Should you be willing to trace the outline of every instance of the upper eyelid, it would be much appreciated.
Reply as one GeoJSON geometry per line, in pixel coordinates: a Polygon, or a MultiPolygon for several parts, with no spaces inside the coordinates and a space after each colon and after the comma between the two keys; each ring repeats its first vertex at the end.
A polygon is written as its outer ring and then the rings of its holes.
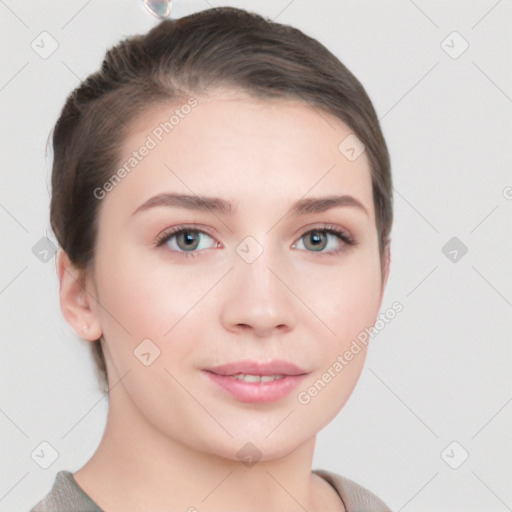
{"type": "Polygon", "coordinates": [[[155,239],[155,243],[166,239],[178,234],[182,231],[194,231],[201,232],[205,234],[218,241],[215,235],[206,227],[201,225],[197,225],[179,224],[179,225],[167,228],[160,232],[155,239]]]}

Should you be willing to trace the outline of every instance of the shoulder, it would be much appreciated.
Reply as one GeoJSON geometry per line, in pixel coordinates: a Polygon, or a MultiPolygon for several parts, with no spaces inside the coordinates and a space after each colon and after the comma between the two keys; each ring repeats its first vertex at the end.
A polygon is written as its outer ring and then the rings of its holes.
{"type": "Polygon", "coordinates": [[[348,478],[326,470],[317,469],[312,472],[325,480],[334,487],[340,496],[345,506],[347,512],[391,512],[390,508],[379,498],[369,490],[348,478]]]}
{"type": "Polygon", "coordinates": [[[71,472],[63,470],[56,474],[54,483],[49,493],[31,508],[29,512],[103,512],[98,506],[77,484],[71,472]]]}

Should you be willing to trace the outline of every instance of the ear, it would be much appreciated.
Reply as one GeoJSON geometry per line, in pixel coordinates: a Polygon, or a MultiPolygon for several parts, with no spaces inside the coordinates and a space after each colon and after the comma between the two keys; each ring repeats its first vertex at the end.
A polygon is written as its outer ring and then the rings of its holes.
{"type": "Polygon", "coordinates": [[[92,280],[87,276],[85,271],[78,270],[71,262],[67,254],[61,249],[59,249],[56,263],[58,276],[60,284],[59,296],[60,298],[60,306],[64,317],[68,323],[75,331],[79,337],[88,341],[97,341],[102,335],[102,331],[100,323],[95,311],[95,307],[97,294],[92,280]]]}

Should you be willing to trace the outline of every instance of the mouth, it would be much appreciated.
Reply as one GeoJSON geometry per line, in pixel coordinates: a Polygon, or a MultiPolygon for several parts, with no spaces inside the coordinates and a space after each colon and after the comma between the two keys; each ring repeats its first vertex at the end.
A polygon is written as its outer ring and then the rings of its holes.
{"type": "Polygon", "coordinates": [[[243,402],[258,403],[275,401],[283,398],[289,394],[309,372],[292,363],[284,361],[273,361],[266,363],[245,360],[202,370],[210,381],[237,400],[243,402]]]}
{"type": "Polygon", "coordinates": [[[276,360],[264,363],[250,360],[243,360],[206,369],[205,370],[219,375],[228,376],[235,376],[240,375],[247,376],[270,377],[296,376],[308,373],[308,372],[295,364],[287,361],[280,360],[276,360]]]}
{"type": "Polygon", "coordinates": [[[260,375],[242,374],[241,373],[230,376],[238,380],[242,380],[245,382],[268,382],[286,377],[286,375],[260,375]]]}

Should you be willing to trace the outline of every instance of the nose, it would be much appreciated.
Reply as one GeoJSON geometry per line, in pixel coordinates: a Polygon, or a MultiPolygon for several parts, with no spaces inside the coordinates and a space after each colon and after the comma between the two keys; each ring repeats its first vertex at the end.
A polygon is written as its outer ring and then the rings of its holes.
{"type": "Polygon", "coordinates": [[[222,301],[221,310],[221,321],[226,330],[232,332],[247,332],[259,337],[265,337],[289,332],[294,329],[298,319],[298,312],[299,303],[290,289],[290,272],[285,270],[286,265],[265,249],[262,254],[252,263],[247,262],[237,254],[234,255],[233,269],[227,277],[228,281],[222,301]]]}

